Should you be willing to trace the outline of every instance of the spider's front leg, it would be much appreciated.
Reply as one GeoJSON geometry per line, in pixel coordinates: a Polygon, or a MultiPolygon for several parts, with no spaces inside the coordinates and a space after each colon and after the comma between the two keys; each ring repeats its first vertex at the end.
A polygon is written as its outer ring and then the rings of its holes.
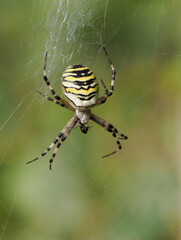
{"type": "Polygon", "coordinates": [[[53,147],[56,143],[57,145],[52,155],[52,156],[49,161],[50,164],[49,167],[51,170],[52,163],[55,157],[57,152],[63,141],[67,138],[69,134],[75,126],[77,124],[78,120],[77,116],[75,114],[71,120],[70,120],[59,134],[46,150],[40,155],[34,159],[26,163],[28,164],[33,162],[41,158],[47,154],[53,147]]]}
{"type": "Polygon", "coordinates": [[[128,137],[121,133],[111,124],[97,116],[93,114],[91,114],[90,119],[92,120],[102,127],[109,132],[113,134],[111,135],[115,138],[116,138],[117,149],[111,153],[104,156],[102,156],[104,157],[102,158],[107,157],[115,153],[121,149],[122,147],[120,142],[119,139],[122,140],[126,140],[128,137]]]}

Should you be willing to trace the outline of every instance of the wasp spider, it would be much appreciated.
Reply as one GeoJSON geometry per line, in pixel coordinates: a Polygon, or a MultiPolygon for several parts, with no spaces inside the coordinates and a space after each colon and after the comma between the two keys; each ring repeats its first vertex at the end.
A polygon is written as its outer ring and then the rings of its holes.
{"type": "Polygon", "coordinates": [[[66,98],[67,98],[68,102],[63,99],[57,95],[50,83],[46,75],[46,71],[47,51],[45,54],[44,67],[43,78],[52,94],[55,99],[51,98],[37,90],[37,92],[50,101],[55,103],[60,106],[68,109],[75,113],[71,119],[55,139],[43,153],[31,161],[27,162],[27,164],[36,161],[48,153],[53,147],[56,143],[55,149],[49,161],[49,166],[51,170],[53,161],[59,148],[63,142],[67,138],[69,134],[78,123],[82,132],[82,133],[86,134],[90,128],[84,125],[92,120],[99,125],[112,134],[112,136],[116,139],[117,149],[111,153],[103,156],[103,158],[111,155],[115,153],[122,148],[119,139],[124,140],[128,137],[121,133],[111,124],[97,116],[91,113],[91,108],[102,104],[106,102],[107,98],[113,94],[114,89],[114,85],[116,72],[108,54],[105,48],[103,47],[105,53],[107,57],[112,70],[112,78],[109,92],[102,80],[100,80],[105,90],[105,94],[101,97],[98,98],[99,86],[96,80],[94,73],[87,67],[83,65],[77,64],[69,66],[64,72],[62,76],[61,83],[62,91],[66,98]]]}

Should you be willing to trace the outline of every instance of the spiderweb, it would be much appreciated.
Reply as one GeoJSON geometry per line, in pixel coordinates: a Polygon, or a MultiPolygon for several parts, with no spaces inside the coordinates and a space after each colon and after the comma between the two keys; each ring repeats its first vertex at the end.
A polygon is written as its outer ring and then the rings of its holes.
{"type": "MultiPolygon", "coordinates": [[[[18,0],[10,4],[6,3],[2,4],[0,12],[1,19],[0,28],[2,35],[0,42],[1,55],[0,126],[0,165],[0,240],[11,239],[74,239],[115,239],[135,240],[144,239],[180,239],[180,166],[179,162],[180,152],[180,95],[181,35],[181,5],[178,0],[168,1],[153,1],[131,0],[126,2],[97,0],[91,1],[75,0],[33,1],[29,3],[18,0]],[[109,89],[111,78],[111,70],[101,46],[105,46],[117,71],[115,91],[113,95],[105,104],[92,110],[97,115],[109,121],[130,138],[122,143],[123,149],[111,157],[103,159],[100,157],[116,149],[116,145],[111,135],[94,124],[85,136],[79,129],[74,129],[58,152],[50,172],[48,168],[48,161],[51,154],[47,155],[37,162],[28,165],[24,164],[39,155],[54,139],[72,116],[72,113],[49,102],[37,94],[36,89],[50,96],[52,96],[42,78],[44,55],[48,50],[47,73],[48,77],[55,90],[61,97],[60,79],[63,71],[69,65],[78,63],[87,65],[96,75],[98,80],[102,78],[109,89]]],[[[104,91],[100,83],[100,96],[104,91]]]]}

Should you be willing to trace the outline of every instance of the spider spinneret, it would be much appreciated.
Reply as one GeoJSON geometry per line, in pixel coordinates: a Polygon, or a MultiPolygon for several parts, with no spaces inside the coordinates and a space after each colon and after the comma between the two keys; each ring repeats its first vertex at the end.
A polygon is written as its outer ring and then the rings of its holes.
{"type": "Polygon", "coordinates": [[[99,86],[95,76],[93,72],[87,67],[83,65],[79,64],[72,65],[66,68],[62,76],[61,83],[62,91],[68,102],[63,99],[57,95],[50,83],[46,75],[47,50],[45,54],[44,67],[43,78],[52,94],[55,99],[53,99],[44,94],[39,91],[36,91],[50,101],[55,103],[60,106],[68,109],[75,113],[71,120],[67,124],[45,151],[40,155],[31,161],[27,162],[27,164],[35,161],[39,159],[52,149],[56,143],[56,147],[49,161],[50,165],[49,164],[50,170],[57,152],[62,143],[67,137],[73,128],[78,124],[79,124],[81,131],[85,134],[88,132],[89,128],[84,125],[92,120],[93,121],[105,129],[109,132],[111,132],[113,137],[116,138],[117,149],[111,153],[104,156],[103,157],[109,156],[117,152],[122,148],[119,139],[126,140],[128,137],[121,133],[111,124],[97,116],[92,113],[90,109],[94,107],[102,104],[106,102],[107,98],[111,96],[114,90],[114,85],[116,72],[112,63],[105,48],[103,47],[105,53],[107,57],[112,70],[112,78],[109,92],[101,78],[101,82],[105,90],[105,94],[101,97],[98,97],[99,90],[99,86]]]}

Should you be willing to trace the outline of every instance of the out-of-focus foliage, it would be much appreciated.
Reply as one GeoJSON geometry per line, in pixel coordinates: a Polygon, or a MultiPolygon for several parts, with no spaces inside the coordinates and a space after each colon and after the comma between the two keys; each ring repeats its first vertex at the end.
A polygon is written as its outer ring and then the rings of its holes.
{"type": "MultiPolygon", "coordinates": [[[[48,33],[46,19],[54,8],[59,5],[56,1],[27,1],[17,0],[0,2],[0,164],[0,240],[17,240],[21,239],[46,240],[56,240],[60,239],[73,240],[103,240],[180,239],[179,204],[179,183],[180,125],[181,117],[180,113],[181,39],[181,4],[179,0],[169,1],[144,1],[138,0],[120,1],[116,0],[106,1],[95,1],[96,5],[87,0],[87,7],[98,9],[91,24],[86,23],[82,30],[82,34],[72,36],[75,42],[74,50],[69,49],[76,52],[68,62],[67,58],[65,63],[60,62],[60,68],[51,72],[51,81],[60,92],[60,78],[56,76],[64,70],[64,64],[81,63],[87,65],[94,71],[98,79],[102,78],[108,88],[111,80],[111,70],[103,51],[99,52],[102,43],[106,45],[107,50],[117,70],[115,92],[105,105],[92,109],[94,113],[110,122],[130,138],[122,143],[124,149],[108,158],[100,158],[114,149],[116,145],[111,135],[104,130],[94,124],[87,135],[83,135],[78,128],[74,130],[58,152],[51,172],[48,168],[48,162],[50,154],[35,163],[26,166],[25,163],[40,154],[55,138],[71,117],[72,113],[49,102],[36,95],[36,90],[42,88],[50,97],[42,78],[42,68],[45,49],[49,48],[50,54],[47,65],[49,73],[52,66],[51,62],[52,50],[45,40],[48,33]]],[[[64,1],[64,8],[70,8],[76,24],[78,14],[71,3],[64,1]]],[[[84,14],[84,9],[80,9],[80,14],[84,14]]],[[[68,49],[66,44],[60,49],[68,49]]],[[[86,15],[88,10],[84,5],[86,15]]],[[[74,3],[80,4],[81,0],[74,3]]]]}

